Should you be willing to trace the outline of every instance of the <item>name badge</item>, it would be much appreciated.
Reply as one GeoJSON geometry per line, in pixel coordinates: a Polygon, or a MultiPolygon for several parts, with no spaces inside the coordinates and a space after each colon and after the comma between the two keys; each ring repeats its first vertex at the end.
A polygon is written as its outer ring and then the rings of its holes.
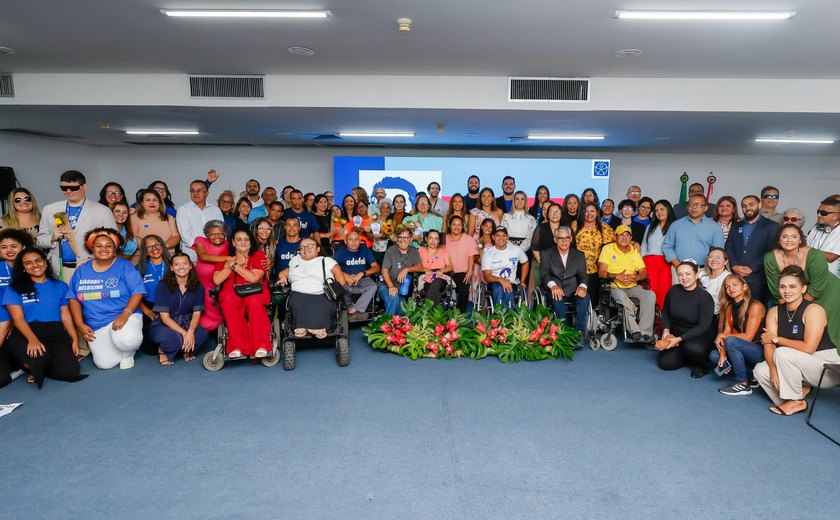
{"type": "Polygon", "coordinates": [[[792,333],[794,334],[798,334],[799,332],[799,326],[795,324],[792,328],[792,333]]]}

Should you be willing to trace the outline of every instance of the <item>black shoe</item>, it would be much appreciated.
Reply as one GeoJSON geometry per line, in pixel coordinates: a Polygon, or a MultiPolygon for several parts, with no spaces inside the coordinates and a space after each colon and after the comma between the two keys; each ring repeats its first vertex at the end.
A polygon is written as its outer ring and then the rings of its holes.
{"type": "Polygon", "coordinates": [[[653,336],[649,335],[642,335],[642,342],[648,344],[652,344],[655,342],[655,338],[653,336]]]}
{"type": "Polygon", "coordinates": [[[758,388],[759,386],[759,384],[757,380],[753,378],[749,380],[749,386],[752,388],[758,388]]]}
{"type": "Polygon", "coordinates": [[[640,343],[643,341],[643,337],[641,333],[637,331],[636,332],[632,332],[631,337],[633,342],[636,343],[640,343]]]}
{"type": "Polygon", "coordinates": [[[703,377],[709,373],[711,371],[707,368],[701,367],[695,367],[691,369],[691,377],[694,378],[698,379],[703,377]]]}

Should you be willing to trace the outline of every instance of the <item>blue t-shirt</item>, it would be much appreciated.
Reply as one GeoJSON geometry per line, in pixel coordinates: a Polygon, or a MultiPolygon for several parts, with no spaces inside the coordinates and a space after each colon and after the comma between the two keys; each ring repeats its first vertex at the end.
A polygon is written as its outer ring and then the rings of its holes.
{"type": "Polygon", "coordinates": [[[283,214],[283,220],[287,220],[289,218],[296,218],[300,223],[300,238],[308,238],[313,232],[317,232],[319,227],[317,221],[312,213],[305,210],[299,213],[295,212],[292,208],[287,208],[283,214]]]}
{"type": "Polygon", "coordinates": [[[278,242],[275,251],[275,263],[274,270],[275,274],[285,270],[289,265],[289,261],[298,253],[300,241],[288,243],[285,239],[278,242]]]}
{"type": "Polygon", "coordinates": [[[2,305],[16,305],[22,307],[24,318],[27,323],[38,322],[61,322],[61,307],[68,307],[67,297],[68,289],[67,283],[56,279],[48,279],[44,282],[35,283],[35,293],[22,295],[10,288],[5,289],[2,300],[2,305]]]}
{"type": "MultiPolygon", "coordinates": [[[[95,331],[111,323],[127,307],[130,297],[137,294],[147,294],[142,279],[134,266],[126,260],[119,258],[104,272],[96,272],[93,268],[93,262],[87,262],[77,268],[71,280],[67,298],[78,300],[82,306],[85,323],[95,331]]],[[[135,313],[140,312],[139,306],[135,313]]]]}
{"type": "MultiPolygon", "coordinates": [[[[69,224],[71,229],[75,230],[77,226],[77,222],[84,206],[73,207],[68,204],[66,207],[66,212],[69,224]]],[[[69,240],[61,240],[61,254],[63,262],[76,262],[77,259],[68,241],[69,240]]]]}
{"type": "MultiPolygon", "coordinates": [[[[2,302],[4,292],[10,283],[11,277],[11,269],[6,261],[0,261],[0,301],[2,302]]],[[[4,306],[0,302],[0,317],[0,322],[10,321],[11,318],[4,306]]]]}
{"type": "Polygon", "coordinates": [[[360,245],[359,249],[355,252],[351,252],[347,247],[342,247],[336,252],[334,257],[343,272],[347,274],[354,275],[358,273],[366,271],[375,261],[372,252],[364,245],[360,245]]]}
{"type": "Polygon", "coordinates": [[[259,206],[253,207],[249,214],[249,218],[248,222],[251,223],[257,219],[261,217],[267,217],[267,209],[264,204],[259,206]]]}
{"type": "Polygon", "coordinates": [[[152,303],[156,302],[156,291],[160,281],[169,268],[166,262],[164,261],[159,265],[155,266],[151,261],[147,259],[145,270],[142,280],[146,290],[146,296],[144,299],[152,303]]]}
{"type": "Polygon", "coordinates": [[[742,231],[744,242],[744,246],[746,247],[749,241],[750,237],[752,233],[755,229],[758,221],[751,223],[743,221],[743,231],[742,231]]]}

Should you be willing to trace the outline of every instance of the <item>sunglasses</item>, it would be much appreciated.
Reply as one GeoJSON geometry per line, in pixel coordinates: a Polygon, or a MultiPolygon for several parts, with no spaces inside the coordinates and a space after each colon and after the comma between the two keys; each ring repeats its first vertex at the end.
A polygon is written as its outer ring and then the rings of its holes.
{"type": "Polygon", "coordinates": [[[17,197],[13,199],[15,203],[26,202],[32,202],[32,197],[26,196],[24,197],[17,197]]]}
{"type": "Polygon", "coordinates": [[[763,199],[767,199],[776,200],[779,198],[779,194],[767,194],[762,197],[763,199]]]}
{"type": "Polygon", "coordinates": [[[829,215],[834,214],[840,213],[840,211],[831,211],[823,210],[819,210],[818,209],[817,214],[824,217],[829,215]]]}
{"type": "Polygon", "coordinates": [[[68,191],[75,192],[80,190],[81,189],[81,185],[60,185],[61,192],[62,191],[68,191]]]}
{"type": "Polygon", "coordinates": [[[798,217],[783,217],[783,221],[786,222],[796,222],[800,220],[798,217]]]}

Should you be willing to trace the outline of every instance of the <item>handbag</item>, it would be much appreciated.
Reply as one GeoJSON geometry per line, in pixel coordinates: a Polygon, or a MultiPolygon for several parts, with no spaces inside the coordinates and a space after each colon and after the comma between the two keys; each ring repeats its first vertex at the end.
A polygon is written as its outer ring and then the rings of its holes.
{"type": "Polygon", "coordinates": [[[346,294],[345,288],[339,283],[332,278],[327,279],[325,267],[325,259],[322,257],[322,271],[324,279],[324,284],[323,289],[327,299],[333,302],[337,302],[342,297],[346,294]]]}
{"type": "Polygon", "coordinates": [[[237,285],[235,282],[238,275],[234,272],[234,290],[237,296],[244,298],[245,297],[253,295],[260,295],[263,291],[263,286],[262,282],[249,283],[241,284],[237,285]]]}

